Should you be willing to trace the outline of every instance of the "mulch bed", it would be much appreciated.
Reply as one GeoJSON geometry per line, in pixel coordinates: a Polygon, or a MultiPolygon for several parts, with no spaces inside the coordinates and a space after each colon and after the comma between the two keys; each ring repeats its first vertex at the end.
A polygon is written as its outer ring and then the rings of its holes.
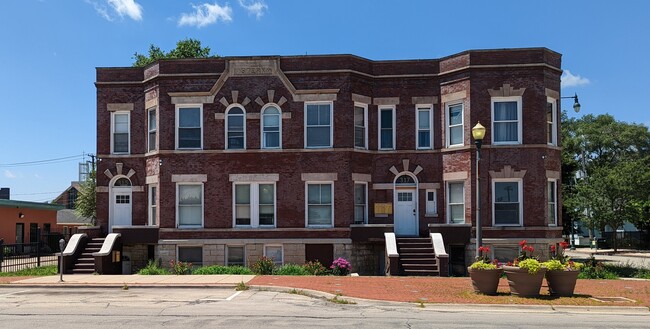
{"type": "Polygon", "coordinates": [[[308,289],[346,296],[377,300],[408,302],[441,303],[487,304],[565,305],[588,306],[643,306],[650,307],[650,281],[644,280],[578,280],[574,297],[554,297],[549,295],[545,280],[540,291],[540,297],[534,298],[523,298],[510,295],[507,280],[501,279],[496,296],[487,296],[474,293],[469,278],[411,277],[363,277],[305,276],[257,276],[247,284],[252,285],[290,287],[300,289],[308,289]],[[600,302],[590,297],[625,297],[636,302],[600,302]]]}

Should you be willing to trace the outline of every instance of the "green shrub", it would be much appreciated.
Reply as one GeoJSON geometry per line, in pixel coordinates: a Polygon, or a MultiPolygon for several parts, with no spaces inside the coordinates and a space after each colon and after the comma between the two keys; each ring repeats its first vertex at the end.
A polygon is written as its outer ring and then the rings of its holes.
{"type": "Polygon", "coordinates": [[[228,266],[215,265],[211,266],[207,266],[196,269],[191,274],[200,275],[243,275],[254,274],[249,268],[241,266],[228,266]]]}
{"type": "Polygon", "coordinates": [[[485,270],[496,269],[497,267],[498,266],[492,263],[487,263],[483,261],[477,261],[473,263],[472,263],[470,267],[472,269],[485,270]]]}
{"type": "Polygon", "coordinates": [[[152,260],[150,260],[147,265],[147,266],[141,269],[137,272],[140,275],[168,275],[171,273],[166,269],[162,268],[157,265],[157,263],[152,260]]]}
{"type": "Polygon", "coordinates": [[[264,256],[260,258],[253,264],[252,269],[254,273],[261,275],[269,275],[273,274],[275,268],[275,264],[272,258],[269,258],[265,256],[264,256]]]}
{"type": "Polygon", "coordinates": [[[578,278],[583,279],[617,279],[618,277],[616,274],[605,268],[601,261],[597,261],[593,256],[586,261],[578,277],[578,278]]]}
{"type": "Polygon", "coordinates": [[[303,275],[310,275],[310,273],[302,266],[294,264],[285,264],[275,270],[273,274],[278,275],[292,275],[296,276],[303,275]]]}
{"type": "Polygon", "coordinates": [[[328,274],[328,270],[320,262],[316,260],[317,261],[310,261],[304,264],[303,266],[305,270],[310,274],[308,275],[326,275],[328,274]]]}
{"type": "Polygon", "coordinates": [[[179,261],[177,263],[173,260],[170,261],[170,266],[172,274],[181,275],[183,275],[190,274],[192,269],[192,263],[179,261]]]}

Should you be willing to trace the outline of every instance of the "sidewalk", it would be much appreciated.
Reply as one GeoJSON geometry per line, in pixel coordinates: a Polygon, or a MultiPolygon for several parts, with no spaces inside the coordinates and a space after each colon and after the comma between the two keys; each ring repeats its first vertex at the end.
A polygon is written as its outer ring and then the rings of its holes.
{"type": "Polygon", "coordinates": [[[208,286],[217,287],[234,287],[241,282],[247,283],[255,277],[254,275],[139,275],[135,274],[131,275],[94,275],[90,274],[86,275],[82,274],[69,275],[63,274],[63,282],[60,281],[60,276],[51,276],[37,277],[10,282],[14,285],[47,286],[55,287],[64,286],[121,287],[125,285],[130,286],[162,286],[185,287],[204,287],[208,286]]]}

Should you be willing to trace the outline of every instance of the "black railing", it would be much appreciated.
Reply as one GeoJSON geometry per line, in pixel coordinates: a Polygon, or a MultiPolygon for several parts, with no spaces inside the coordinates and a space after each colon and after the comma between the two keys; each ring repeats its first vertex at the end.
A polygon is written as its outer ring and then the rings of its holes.
{"type": "Polygon", "coordinates": [[[59,250],[58,242],[63,236],[58,233],[51,233],[49,234],[44,234],[38,238],[39,242],[16,244],[4,244],[4,240],[0,239],[0,272],[14,272],[25,269],[50,265],[57,265],[58,258],[56,254],[59,250]]]}

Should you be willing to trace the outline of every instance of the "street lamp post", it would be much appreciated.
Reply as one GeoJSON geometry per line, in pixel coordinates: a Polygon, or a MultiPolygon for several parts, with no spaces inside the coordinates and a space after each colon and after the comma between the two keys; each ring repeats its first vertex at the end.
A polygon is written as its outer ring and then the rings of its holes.
{"type": "MultiPolygon", "coordinates": [[[[575,224],[573,217],[571,217],[571,224],[570,222],[571,227],[570,246],[570,250],[575,250],[575,244],[574,240],[575,230],[576,229],[575,224]]],[[[574,96],[572,96],[560,97],[563,99],[567,98],[571,98],[574,99],[573,110],[577,113],[580,111],[581,107],[580,102],[579,104],[577,93],[574,93],[574,96]]],[[[584,154],[582,154],[582,167],[583,173],[585,173],[586,174],[584,162],[584,154]]]]}
{"type": "Polygon", "coordinates": [[[472,129],[472,134],[477,151],[476,162],[476,257],[481,257],[479,249],[482,245],[482,226],[480,214],[480,174],[479,170],[480,152],[482,144],[482,141],[485,135],[486,128],[479,123],[481,122],[477,122],[477,123],[472,129]]]}

